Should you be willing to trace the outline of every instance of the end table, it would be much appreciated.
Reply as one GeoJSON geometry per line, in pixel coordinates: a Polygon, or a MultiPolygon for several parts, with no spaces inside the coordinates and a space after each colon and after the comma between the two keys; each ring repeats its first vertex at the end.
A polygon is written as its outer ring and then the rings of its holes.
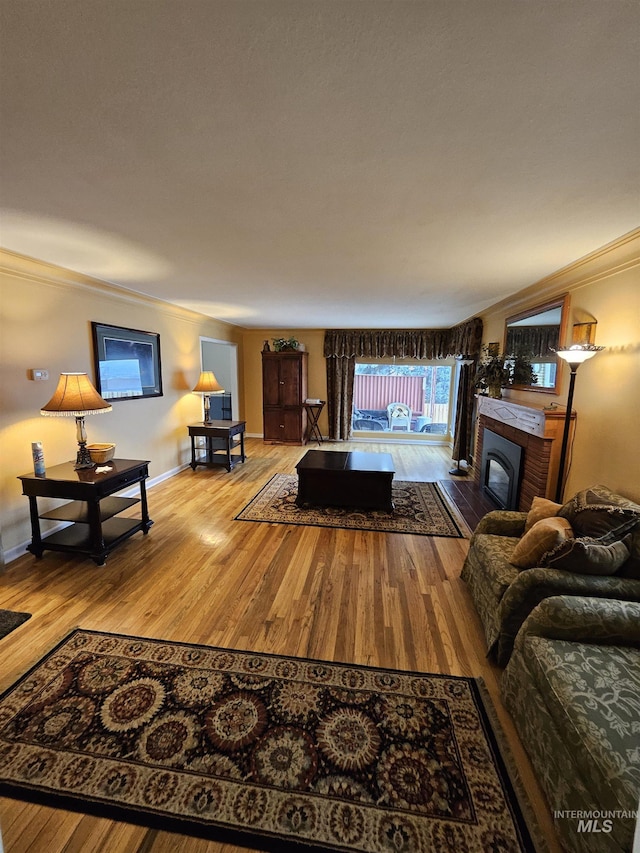
{"type": "Polygon", "coordinates": [[[88,469],[75,470],[72,461],[47,468],[44,475],[27,474],[19,477],[22,482],[23,494],[29,497],[32,534],[32,542],[26,549],[41,559],[44,550],[83,554],[91,557],[98,566],[104,565],[107,555],[116,547],[135,533],[141,531],[146,535],[153,522],[149,517],[145,483],[148,476],[148,460],[114,459],[104,465],[88,469]],[[37,497],[67,499],[67,503],[47,512],[39,512],[37,497]],[[69,526],[43,536],[40,527],[40,519],[62,522],[72,522],[69,526]],[[116,518],[121,512],[137,503],[141,505],[141,518],[116,518]],[[125,498],[114,494],[139,483],[140,498],[125,498]]]}
{"type": "Polygon", "coordinates": [[[239,462],[244,463],[246,458],[244,446],[245,421],[221,420],[213,420],[187,426],[191,440],[191,467],[195,472],[197,465],[212,466],[224,466],[228,472],[239,462]],[[195,437],[205,437],[205,447],[196,447],[195,437]],[[238,446],[234,440],[235,436],[239,437],[240,454],[231,452],[238,446]]]}
{"type": "Polygon", "coordinates": [[[325,401],[319,400],[315,402],[305,401],[304,406],[307,413],[308,419],[307,431],[306,436],[308,442],[311,438],[315,438],[319,444],[323,443],[323,439],[319,427],[318,422],[325,405],[325,401]]]}

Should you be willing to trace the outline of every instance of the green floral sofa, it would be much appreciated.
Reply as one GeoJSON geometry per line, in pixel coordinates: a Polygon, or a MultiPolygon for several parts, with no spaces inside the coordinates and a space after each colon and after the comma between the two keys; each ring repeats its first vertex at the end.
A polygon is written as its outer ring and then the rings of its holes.
{"type": "Polygon", "coordinates": [[[518,633],[513,653],[501,679],[502,700],[511,715],[546,796],[560,840],[568,850],[583,853],[631,853],[640,792],[640,604],[589,597],[561,596],[548,598],[535,608],[518,633]]]}
{"type": "Polygon", "coordinates": [[[541,504],[550,505],[556,516],[556,529],[564,523],[563,533],[568,539],[554,551],[570,545],[575,553],[570,569],[555,567],[567,565],[560,559],[553,561],[554,549],[545,554],[548,564],[521,568],[512,563],[516,549],[522,543],[528,521],[535,508],[535,502],[530,513],[511,511],[494,511],[487,514],[476,526],[461,574],[466,583],[483,626],[490,658],[503,667],[508,662],[516,635],[528,615],[543,599],[556,595],[590,596],[635,601],[640,601],[640,506],[602,485],[597,485],[580,492],[563,505],[541,500],[541,504]],[[610,565],[601,569],[587,564],[587,559],[582,560],[577,546],[598,551],[622,553],[627,557],[612,573],[610,565]]]}

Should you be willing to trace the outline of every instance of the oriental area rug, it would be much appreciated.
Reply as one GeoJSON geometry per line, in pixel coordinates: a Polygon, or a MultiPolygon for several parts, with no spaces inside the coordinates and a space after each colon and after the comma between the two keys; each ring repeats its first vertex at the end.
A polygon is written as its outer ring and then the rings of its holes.
{"type": "Polygon", "coordinates": [[[458,512],[447,501],[435,483],[393,480],[392,489],[394,512],[334,507],[300,507],[296,505],[297,489],[297,479],[295,475],[276,474],[237,516],[236,520],[304,525],[420,535],[464,538],[462,531],[466,526],[458,512]]]}
{"type": "Polygon", "coordinates": [[[26,621],[31,617],[31,613],[13,611],[0,609],[0,639],[6,636],[26,621]]]}
{"type": "Polygon", "coordinates": [[[0,794],[186,834],[276,851],[303,850],[423,853],[434,851],[527,851],[535,849],[496,740],[497,729],[479,683],[469,678],[415,673],[116,635],[76,629],[0,697],[0,794]]]}

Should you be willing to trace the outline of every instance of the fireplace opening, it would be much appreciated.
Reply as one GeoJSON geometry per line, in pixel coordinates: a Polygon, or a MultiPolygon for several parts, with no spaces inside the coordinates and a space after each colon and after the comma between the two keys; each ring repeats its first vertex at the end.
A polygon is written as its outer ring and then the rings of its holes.
{"type": "Polygon", "coordinates": [[[508,509],[513,510],[518,508],[519,490],[521,478],[523,451],[522,447],[485,428],[483,432],[483,447],[482,451],[481,480],[483,490],[494,502],[501,509],[508,509]]]}

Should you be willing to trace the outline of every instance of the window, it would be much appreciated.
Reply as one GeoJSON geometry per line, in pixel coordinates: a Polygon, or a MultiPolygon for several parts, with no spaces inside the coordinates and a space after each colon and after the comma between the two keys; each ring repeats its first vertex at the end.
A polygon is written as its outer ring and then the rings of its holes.
{"type": "Polygon", "coordinates": [[[354,387],[354,401],[352,427],[354,431],[374,431],[383,433],[406,434],[424,433],[442,435],[448,435],[453,372],[451,364],[434,364],[358,363],[355,368],[354,387]]]}

